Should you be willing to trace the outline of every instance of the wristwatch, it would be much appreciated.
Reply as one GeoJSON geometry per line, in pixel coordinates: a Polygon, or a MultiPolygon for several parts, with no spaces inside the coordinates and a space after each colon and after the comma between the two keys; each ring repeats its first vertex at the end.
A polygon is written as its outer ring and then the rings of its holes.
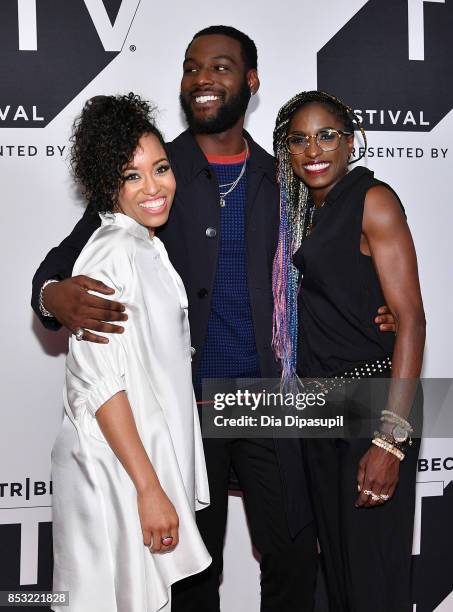
{"type": "Polygon", "coordinates": [[[397,443],[402,444],[406,443],[409,437],[409,432],[400,424],[395,424],[392,430],[392,435],[394,439],[397,443]]]}
{"type": "Polygon", "coordinates": [[[39,309],[42,316],[54,318],[54,316],[51,312],[46,309],[43,303],[43,292],[47,285],[52,284],[50,283],[60,282],[56,279],[47,279],[43,284],[40,290],[39,297],[39,309]]]}

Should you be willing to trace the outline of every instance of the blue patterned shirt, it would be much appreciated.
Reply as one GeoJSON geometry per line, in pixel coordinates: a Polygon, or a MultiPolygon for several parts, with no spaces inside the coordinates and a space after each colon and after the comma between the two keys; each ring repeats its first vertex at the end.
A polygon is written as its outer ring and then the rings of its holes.
{"type": "MultiPolygon", "coordinates": [[[[220,241],[216,273],[211,303],[207,334],[198,376],[198,384],[204,378],[260,377],[260,373],[255,338],[255,334],[249,297],[247,277],[247,265],[245,229],[247,187],[247,170],[235,188],[225,199],[226,204],[221,210],[221,216],[219,237],[220,241]]],[[[243,165],[243,161],[237,163],[210,163],[217,177],[219,185],[233,182],[238,177],[243,165]]],[[[220,188],[220,192],[226,192],[229,186],[220,188]]]]}

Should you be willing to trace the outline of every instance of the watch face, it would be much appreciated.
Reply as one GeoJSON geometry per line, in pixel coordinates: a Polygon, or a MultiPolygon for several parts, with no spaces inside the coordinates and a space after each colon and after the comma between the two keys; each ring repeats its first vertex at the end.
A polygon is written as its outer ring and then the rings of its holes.
{"type": "Polygon", "coordinates": [[[392,434],[396,442],[401,443],[405,442],[406,441],[408,437],[408,433],[406,429],[405,429],[400,425],[395,425],[392,431],[392,434]]]}

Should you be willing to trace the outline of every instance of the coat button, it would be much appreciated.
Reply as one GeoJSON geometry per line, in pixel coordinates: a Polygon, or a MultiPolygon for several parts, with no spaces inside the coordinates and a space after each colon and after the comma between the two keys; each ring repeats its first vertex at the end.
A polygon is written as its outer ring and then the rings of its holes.
{"type": "Polygon", "coordinates": [[[217,233],[217,231],[216,229],[212,227],[208,227],[205,232],[207,237],[209,238],[213,238],[216,237],[217,233]]]}
{"type": "Polygon", "coordinates": [[[193,357],[196,353],[196,349],[193,347],[190,348],[191,356],[193,357]]]}
{"type": "Polygon", "coordinates": [[[208,294],[208,290],[206,288],[202,288],[198,290],[197,294],[199,298],[205,298],[208,294]]]}

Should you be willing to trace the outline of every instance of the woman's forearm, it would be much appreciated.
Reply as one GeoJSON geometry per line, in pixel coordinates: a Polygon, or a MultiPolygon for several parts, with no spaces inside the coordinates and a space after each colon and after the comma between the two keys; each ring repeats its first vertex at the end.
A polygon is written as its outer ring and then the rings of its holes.
{"type": "Polygon", "coordinates": [[[398,324],[398,330],[392,360],[392,379],[389,391],[386,409],[392,411],[410,422],[410,414],[414,399],[422,366],[425,337],[425,321],[423,311],[402,315],[396,313],[398,324]]]}
{"type": "Polygon", "coordinates": [[[397,332],[395,345],[392,362],[392,375],[397,378],[419,378],[422,367],[426,330],[426,325],[423,310],[419,312],[401,313],[395,313],[397,321],[397,332]]]}
{"type": "Polygon", "coordinates": [[[101,431],[115,454],[124,467],[133,482],[138,493],[159,488],[160,484],[157,475],[143,446],[126,393],[122,390],[111,398],[97,410],[96,417],[101,431]]]}

